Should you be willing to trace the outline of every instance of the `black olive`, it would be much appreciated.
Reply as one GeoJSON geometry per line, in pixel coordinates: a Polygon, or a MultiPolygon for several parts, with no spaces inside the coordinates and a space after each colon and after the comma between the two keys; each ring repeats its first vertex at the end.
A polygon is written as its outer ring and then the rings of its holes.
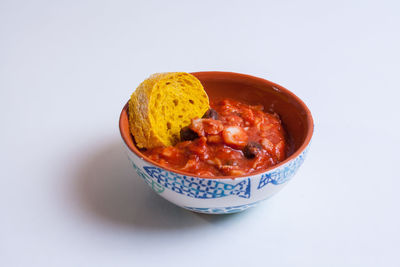
{"type": "Polygon", "coordinates": [[[244,156],[249,159],[251,159],[255,157],[262,149],[262,147],[259,143],[255,142],[249,142],[243,149],[244,156]]]}
{"type": "Polygon", "coordinates": [[[203,116],[202,118],[210,118],[216,120],[218,120],[219,116],[217,112],[214,109],[210,108],[203,116]]]}
{"type": "Polygon", "coordinates": [[[198,134],[191,129],[187,126],[181,129],[180,134],[181,141],[190,141],[195,139],[199,137],[198,134]]]}

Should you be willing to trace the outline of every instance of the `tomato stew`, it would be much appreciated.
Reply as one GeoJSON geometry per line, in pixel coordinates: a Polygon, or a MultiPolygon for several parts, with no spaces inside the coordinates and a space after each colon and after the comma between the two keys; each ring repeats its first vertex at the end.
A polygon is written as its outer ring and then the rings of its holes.
{"type": "Polygon", "coordinates": [[[201,119],[197,118],[192,119],[191,124],[181,130],[181,141],[174,146],[154,148],[143,152],[146,156],[162,165],[191,174],[210,176],[222,176],[226,175],[233,176],[249,174],[274,165],[285,159],[287,143],[285,139],[285,133],[278,115],[265,112],[263,106],[253,106],[229,99],[211,103],[211,108],[201,119]]]}

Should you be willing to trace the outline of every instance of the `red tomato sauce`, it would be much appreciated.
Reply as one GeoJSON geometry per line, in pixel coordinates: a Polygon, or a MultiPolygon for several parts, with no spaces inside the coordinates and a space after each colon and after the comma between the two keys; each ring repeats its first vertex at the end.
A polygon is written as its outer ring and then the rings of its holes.
{"type": "Polygon", "coordinates": [[[192,119],[191,124],[181,130],[181,141],[174,146],[155,148],[142,152],[149,158],[164,166],[191,174],[209,176],[234,176],[250,174],[277,164],[285,159],[287,144],[285,137],[285,133],[278,115],[269,113],[263,111],[263,106],[252,106],[234,100],[226,99],[221,101],[211,103],[211,108],[201,119],[197,118],[192,119]]]}

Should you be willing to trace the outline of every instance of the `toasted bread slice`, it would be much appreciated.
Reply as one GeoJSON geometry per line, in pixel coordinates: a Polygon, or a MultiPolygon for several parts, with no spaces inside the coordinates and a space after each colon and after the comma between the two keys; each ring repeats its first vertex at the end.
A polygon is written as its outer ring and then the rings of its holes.
{"type": "Polygon", "coordinates": [[[209,99],[202,85],[198,79],[190,74],[182,72],[172,72],[170,73],[160,73],[154,74],[140,84],[131,97],[129,104],[129,119],[131,132],[135,139],[136,143],[139,148],[151,148],[159,146],[168,146],[176,144],[179,140],[180,129],[189,125],[192,118],[200,118],[209,108],[209,99]]]}

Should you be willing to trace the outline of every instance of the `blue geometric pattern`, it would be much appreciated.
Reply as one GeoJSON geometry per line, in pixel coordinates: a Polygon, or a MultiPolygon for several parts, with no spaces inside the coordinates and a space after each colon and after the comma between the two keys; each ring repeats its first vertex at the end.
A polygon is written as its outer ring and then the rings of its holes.
{"type": "Polygon", "coordinates": [[[143,168],[147,173],[156,183],[177,193],[195,198],[204,199],[210,199],[223,197],[231,195],[235,195],[244,198],[250,198],[250,179],[248,178],[239,182],[224,183],[217,180],[196,178],[194,177],[185,176],[174,173],[155,167],[144,166],[143,168]]]}
{"type": "Polygon", "coordinates": [[[131,161],[129,157],[127,158],[130,160],[133,167],[139,176],[140,177],[157,193],[161,193],[166,189],[161,185],[157,183],[157,182],[152,179],[146,174],[132,161],[131,161]]]}
{"type": "Polygon", "coordinates": [[[247,209],[259,203],[261,201],[259,201],[252,203],[243,205],[227,207],[213,208],[202,208],[190,207],[184,206],[184,208],[185,208],[192,211],[197,212],[211,214],[227,214],[239,212],[247,209]]]}
{"type": "Polygon", "coordinates": [[[270,183],[274,185],[277,185],[282,184],[290,180],[294,175],[303,162],[305,158],[306,152],[307,154],[307,149],[306,149],[293,161],[291,162],[282,169],[283,168],[278,168],[278,169],[268,173],[262,175],[257,189],[260,189],[270,183]]]}

